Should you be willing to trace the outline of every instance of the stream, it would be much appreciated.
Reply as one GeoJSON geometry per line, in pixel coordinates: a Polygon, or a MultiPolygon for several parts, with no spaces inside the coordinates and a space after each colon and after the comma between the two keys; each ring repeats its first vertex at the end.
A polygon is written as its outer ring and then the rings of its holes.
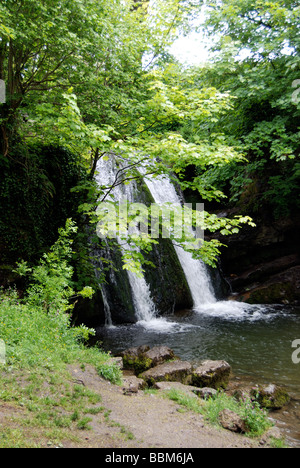
{"type": "Polygon", "coordinates": [[[97,328],[97,339],[101,341],[103,348],[115,354],[127,348],[146,344],[150,346],[165,345],[173,349],[180,358],[195,363],[205,359],[220,360],[226,360],[232,367],[234,378],[247,385],[274,383],[285,387],[293,399],[290,404],[282,410],[270,413],[270,417],[275,420],[284,434],[289,445],[300,448],[300,364],[294,364],[292,360],[292,354],[295,350],[292,346],[293,341],[300,338],[300,308],[294,308],[282,306],[253,306],[232,302],[220,302],[214,304],[208,304],[193,310],[187,310],[179,312],[172,316],[145,321],[141,321],[134,325],[126,325],[97,328]]]}
{"type": "MultiPolygon", "coordinates": [[[[300,340],[300,309],[283,306],[274,306],[250,305],[233,301],[218,301],[212,279],[204,263],[193,258],[192,254],[172,241],[174,250],[190,291],[194,305],[193,310],[185,310],[167,317],[160,317],[158,304],[154,301],[157,293],[153,293],[152,285],[147,283],[146,276],[139,276],[127,271],[137,324],[114,326],[114,305],[109,303],[106,284],[101,285],[107,326],[97,329],[97,339],[102,342],[103,348],[116,354],[125,349],[142,345],[166,345],[173,349],[180,358],[196,364],[205,359],[218,360],[225,360],[231,365],[235,381],[248,385],[273,383],[285,387],[293,399],[287,408],[270,414],[271,418],[276,419],[290,445],[300,447],[300,364],[293,363],[292,356],[295,350],[292,345],[295,340],[300,340]]],[[[120,203],[142,201],[141,191],[147,187],[156,206],[162,207],[166,204],[176,210],[183,205],[182,194],[178,192],[168,175],[152,176],[143,166],[139,170],[145,182],[138,187],[136,180],[127,185],[122,182],[124,163],[112,154],[108,162],[102,160],[98,162],[96,179],[99,186],[115,187],[113,191],[109,190],[106,195],[108,200],[120,203]]],[[[123,316],[128,315],[128,299],[122,302],[123,316]]],[[[126,252],[130,252],[130,245],[122,245],[126,252]]],[[[108,277],[108,283],[114,283],[114,277],[108,277]]],[[[165,259],[161,258],[155,260],[157,264],[165,259]]],[[[160,283],[164,286],[164,276],[160,283]]],[[[138,234],[135,226],[134,234],[138,234]]]]}

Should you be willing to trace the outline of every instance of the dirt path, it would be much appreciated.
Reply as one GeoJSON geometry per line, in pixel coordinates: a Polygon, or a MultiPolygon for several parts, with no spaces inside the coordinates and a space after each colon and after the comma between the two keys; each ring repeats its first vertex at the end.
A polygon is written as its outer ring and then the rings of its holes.
{"type": "Polygon", "coordinates": [[[225,430],[212,427],[203,420],[202,416],[189,411],[183,413],[177,404],[163,397],[160,393],[152,395],[141,392],[131,395],[124,395],[122,387],[115,386],[100,378],[94,369],[87,367],[84,371],[77,367],[72,367],[71,371],[74,378],[89,388],[102,395],[102,404],[105,409],[104,414],[93,417],[92,430],[82,432],[82,444],[69,444],[70,447],[86,447],[95,448],[99,447],[112,448],[224,448],[244,448],[257,447],[259,443],[239,434],[235,434],[225,430]]]}

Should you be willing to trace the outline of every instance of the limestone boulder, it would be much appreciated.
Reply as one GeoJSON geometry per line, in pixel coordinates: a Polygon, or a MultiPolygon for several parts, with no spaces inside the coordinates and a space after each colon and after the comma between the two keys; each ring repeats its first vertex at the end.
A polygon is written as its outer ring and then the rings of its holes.
{"type": "Polygon", "coordinates": [[[131,376],[127,376],[123,377],[123,394],[126,395],[138,394],[139,391],[145,389],[147,385],[145,381],[142,379],[137,378],[137,377],[133,375],[131,376]]]}
{"type": "Polygon", "coordinates": [[[196,393],[198,389],[195,387],[187,385],[185,385],[179,382],[170,382],[172,381],[166,382],[162,381],[160,382],[156,382],[154,385],[154,389],[161,390],[159,391],[167,392],[171,390],[176,390],[187,395],[196,399],[197,399],[197,393],[196,393]]]}
{"type": "Polygon", "coordinates": [[[133,370],[135,373],[137,375],[151,367],[151,360],[145,357],[145,353],[150,350],[150,346],[141,346],[127,349],[123,351],[120,355],[123,360],[123,369],[133,370]]]}
{"type": "Polygon", "coordinates": [[[196,386],[200,388],[207,387],[212,388],[218,390],[222,388],[225,389],[228,385],[231,372],[231,366],[225,361],[218,361],[206,360],[199,366],[194,370],[192,377],[192,385],[196,386]]]}
{"type": "Polygon", "coordinates": [[[136,375],[138,375],[143,372],[151,368],[162,364],[168,361],[176,359],[174,351],[166,346],[158,346],[151,348],[148,346],[142,346],[135,348],[130,348],[122,352],[121,355],[123,362],[124,369],[129,369],[134,371],[136,375]]]}
{"type": "Polygon", "coordinates": [[[222,427],[233,432],[240,433],[244,433],[248,432],[248,428],[246,423],[245,422],[239,415],[232,411],[227,409],[225,409],[219,413],[219,421],[222,427]]]}
{"type": "Polygon", "coordinates": [[[154,367],[162,364],[168,361],[176,359],[176,357],[173,350],[166,346],[157,346],[150,349],[150,350],[145,353],[145,357],[150,360],[151,360],[151,367],[154,367]]]}
{"type": "Polygon", "coordinates": [[[173,362],[169,362],[159,365],[144,372],[139,376],[146,381],[149,386],[154,386],[156,382],[160,382],[164,381],[171,382],[180,382],[183,384],[188,385],[191,383],[193,368],[191,363],[183,361],[178,360],[173,362]]]}
{"type": "Polygon", "coordinates": [[[206,387],[202,388],[198,388],[192,387],[195,388],[194,393],[200,398],[206,400],[210,398],[214,398],[217,396],[218,392],[218,391],[212,388],[206,387]]]}
{"type": "Polygon", "coordinates": [[[270,384],[266,386],[256,386],[252,388],[251,393],[251,398],[256,400],[262,408],[265,408],[271,410],[281,409],[289,403],[291,398],[285,389],[277,385],[274,384],[270,384]]]}

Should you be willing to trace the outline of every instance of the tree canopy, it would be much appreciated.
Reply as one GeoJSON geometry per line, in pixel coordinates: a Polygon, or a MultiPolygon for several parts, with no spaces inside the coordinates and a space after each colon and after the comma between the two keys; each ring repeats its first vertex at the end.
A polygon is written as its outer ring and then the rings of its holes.
{"type": "MultiPolygon", "coordinates": [[[[164,172],[176,175],[183,189],[193,192],[200,200],[221,201],[227,196],[236,201],[254,173],[268,169],[267,181],[270,200],[273,192],[277,194],[276,209],[287,202],[299,180],[299,125],[299,106],[296,84],[299,74],[299,6],[297,1],[279,0],[270,2],[242,0],[210,1],[206,6],[206,33],[220,36],[213,61],[200,67],[185,68],[170,55],[168,48],[179,34],[187,34],[205,2],[186,0],[157,0],[152,2],[132,0],[3,0],[0,7],[0,79],[5,80],[7,91],[6,104],[0,104],[0,116],[2,152],[0,159],[3,164],[18,163],[29,169],[35,147],[47,146],[62,147],[76,156],[78,168],[86,174],[72,190],[86,193],[80,210],[94,218],[95,206],[103,188],[92,185],[98,159],[117,153],[128,161],[127,178],[137,177],[136,167],[147,158],[149,171],[157,174],[164,172]],[[247,59],[238,59],[240,53],[246,50],[247,59]],[[285,178],[288,171],[288,188],[284,188],[285,178]],[[192,167],[193,176],[186,176],[192,167]]],[[[254,225],[246,213],[230,219],[206,213],[203,228],[226,235],[237,232],[243,223],[254,225]]],[[[219,241],[213,240],[201,251],[205,261],[212,264],[218,254],[219,241]]]]}

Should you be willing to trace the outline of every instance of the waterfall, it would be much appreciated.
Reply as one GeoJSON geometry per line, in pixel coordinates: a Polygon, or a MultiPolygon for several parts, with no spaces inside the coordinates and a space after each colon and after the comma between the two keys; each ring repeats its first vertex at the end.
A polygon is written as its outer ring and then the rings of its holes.
{"type": "MultiPolygon", "coordinates": [[[[173,241],[174,247],[190,288],[194,303],[194,308],[198,308],[206,304],[212,304],[217,302],[206,266],[202,261],[193,259],[192,254],[186,251],[181,247],[177,245],[173,241]]],[[[178,206],[182,205],[182,202],[174,186],[167,176],[160,176],[156,178],[148,176],[144,179],[156,203],[161,205],[165,203],[171,203],[178,206]]]]}
{"type": "Polygon", "coordinates": [[[108,300],[106,292],[104,287],[101,284],[101,288],[100,286],[103,302],[104,306],[105,320],[105,325],[108,327],[112,327],[113,325],[111,314],[110,306],[108,300]]]}
{"type": "MultiPolygon", "coordinates": [[[[109,187],[114,184],[116,185],[110,193],[106,200],[112,200],[116,202],[121,202],[126,199],[130,202],[134,202],[134,195],[136,187],[134,181],[127,185],[120,183],[122,180],[115,180],[118,175],[118,169],[116,163],[115,158],[111,157],[109,161],[105,161],[102,159],[98,162],[97,169],[98,175],[96,176],[96,180],[99,186],[105,186],[109,187]]],[[[157,317],[157,310],[152,298],[150,288],[145,279],[144,276],[139,276],[129,270],[127,273],[132,292],[132,296],[135,309],[136,317],[139,322],[149,322],[157,317]]],[[[117,238],[118,241],[123,251],[130,250],[130,246],[117,238]]]]}

